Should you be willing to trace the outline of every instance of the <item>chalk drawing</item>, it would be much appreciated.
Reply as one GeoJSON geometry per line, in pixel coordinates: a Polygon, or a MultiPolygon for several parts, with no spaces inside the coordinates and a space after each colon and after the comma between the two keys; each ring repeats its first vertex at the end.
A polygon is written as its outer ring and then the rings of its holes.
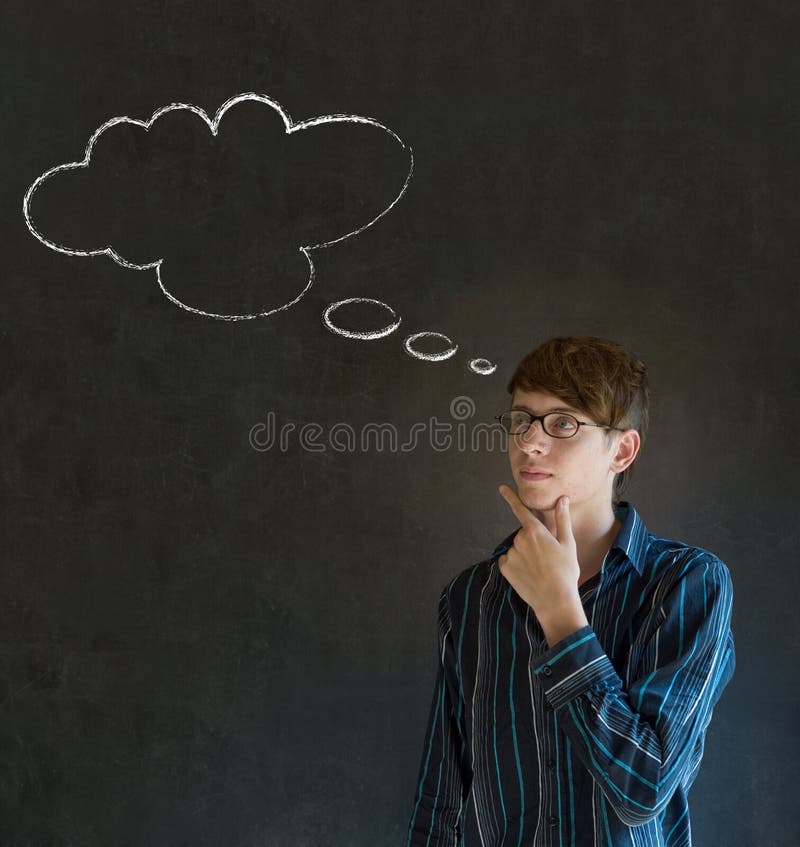
{"type": "Polygon", "coordinates": [[[478,374],[485,375],[489,375],[496,370],[496,365],[483,358],[477,358],[470,360],[468,368],[478,374]]]}
{"type": "MultiPolygon", "coordinates": [[[[122,116],[111,118],[94,131],[86,146],[83,159],[54,166],[38,176],[26,191],[23,201],[23,213],[26,225],[33,236],[50,249],[72,256],[108,256],[122,267],[141,271],[154,270],[160,290],[171,303],[188,312],[205,317],[228,321],[239,321],[266,317],[286,310],[298,303],[315,281],[315,269],[311,253],[362,233],[390,211],[406,193],[414,170],[413,150],[392,130],[374,118],[348,114],[331,114],[295,123],[279,102],[268,96],[250,92],[231,97],[219,108],[212,119],[201,107],[186,103],[172,103],[158,109],[146,120],[122,116]],[[102,135],[116,125],[129,124],[147,131],[162,117],[173,112],[186,112],[200,118],[214,137],[218,136],[221,120],[231,108],[246,101],[254,101],[272,109],[281,117],[286,136],[324,124],[349,123],[371,126],[385,133],[408,154],[408,169],[401,188],[388,205],[362,225],[331,239],[302,245],[297,249],[305,256],[308,266],[308,278],[303,288],[294,297],[271,308],[237,314],[205,310],[180,299],[168,288],[163,269],[164,257],[146,262],[135,262],[109,243],[103,248],[86,250],[68,246],[48,237],[36,225],[31,207],[34,196],[46,182],[60,173],[89,167],[94,147],[102,135]]],[[[387,303],[367,297],[354,297],[332,303],[324,311],[322,321],[327,329],[341,337],[362,341],[379,339],[391,334],[401,324],[401,319],[387,303]],[[370,303],[388,311],[391,317],[391,323],[377,329],[357,331],[345,329],[334,322],[333,315],[338,309],[352,303],[370,303]]],[[[426,330],[407,336],[403,346],[408,355],[419,360],[437,362],[451,358],[458,348],[445,334],[426,330]],[[440,353],[423,353],[414,346],[421,338],[440,338],[449,346],[440,353]]],[[[474,374],[487,375],[495,372],[496,366],[483,357],[469,360],[468,367],[474,374]]]]}
{"type": "Polygon", "coordinates": [[[392,333],[401,324],[401,318],[382,328],[375,330],[359,331],[347,330],[334,324],[330,317],[333,312],[340,307],[351,303],[368,302],[379,306],[389,311],[394,319],[396,315],[391,307],[381,301],[370,298],[363,298],[353,297],[330,304],[323,313],[323,322],[327,328],[337,335],[360,340],[372,340],[384,337],[392,333]]]}
{"type": "Polygon", "coordinates": [[[430,331],[423,331],[411,335],[406,338],[404,342],[404,348],[409,355],[418,359],[428,361],[442,361],[451,357],[456,351],[458,347],[445,335],[441,333],[430,331]],[[432,337],[436,336],[444,340],[451,345],[448,349],[440,353],[425,354],[418,351],[413,348],[413,343],[419,339],[425,337],[432,337]]]}
{"type": "Polygon", "coordinates": [[[58,165],[42,173],[26,191],[23,202],[23,212],[28,229],[34,236],[51,249],[73,256],[87,256],[106,255],[123,267],[138,270],[155,270],[159,286],[166,297],[177,306],[195,314],[227,321],[235,321],[264,317],[287,309],[297,303],[308,290],[314,281],[314,267],[310,251],[326,247],[357,235],[362,232],[390,211],[406,192],[414,168],[412,151],[392,130],[373,118],[346,114],[334,114],[294,123],[284,108],[270,97],[253,93],[246,93],[233,96],[221,106],[212,119],[199,107],[184,103],[173,103],[158,109],[145,121],[124,116],[114,117],[103,124],[91,135],[82,160],[58,165]],[[46,181],[61,172],[89,166],[94,145],[102,134],[118,124],[132,124],[148,131],[158,119],[171,112],[182,110],[192,113],[203,121],[214,136],[218,133],[220,121],[230,108],[245,101],[256,101],[272,108],[279,114],[284,124],[287,135],[323,124],[344,122],[370,125],[385,132],[408,152],[409,162],[408,171],[400,191],[389,205],[362,226],[330,240],[300,246],[299,250],[305,255],[309,266],[308,282],[296,297],[271,309],[247,314],[226,314],[204,311],[177,299],[167,288],[162,273],[162,258],[143,264],[138,264],[126,258],[110,245],[97,250],[84,250],[67,247],[50,239],[36,227],[31,211],[31,202],[36,192],[46,181]]]}

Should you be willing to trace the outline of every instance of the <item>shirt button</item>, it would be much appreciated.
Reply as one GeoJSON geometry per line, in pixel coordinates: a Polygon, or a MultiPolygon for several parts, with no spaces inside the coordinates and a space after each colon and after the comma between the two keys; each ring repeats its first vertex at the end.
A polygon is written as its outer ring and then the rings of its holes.
{"type": "Polygon", "coordinates": [[[544,665],[542,669],[542,674],[546,676],[550,676],[552,673],[552,668],[548,665],[544,665]]]}
{"type": "Polygon", "coordinates": [[[549,824],[552,828],[553,827],[557,826],[559,822],[559,818],[556,816],[550,816],[549,819],[549,824]]]}
{"type": "Polygon", "coordinates": [[[548,702],[547,701],[545,705],[545,709],[547,712],[551,712],[553,709],[552,705],[548,702]]]}
{"type": "Polygon", "coordinates": [[[555,769],[555,760],[551,759],[547,761],[547,766],[551,771],[555,769]]]}

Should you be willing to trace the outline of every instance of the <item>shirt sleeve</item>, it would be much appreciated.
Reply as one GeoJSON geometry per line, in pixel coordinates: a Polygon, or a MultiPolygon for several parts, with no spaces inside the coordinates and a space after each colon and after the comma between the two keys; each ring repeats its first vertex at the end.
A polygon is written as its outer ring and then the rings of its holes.
{"type": "Polygon", "coordinates": [[[462,808],[471,783],[471,772],[468,761],[463,715],[463,705],[456,674],[456,660],[446,588],[440,596],[438,630],[439,658],[433,696],[407,843],[408,847],[456,847],[460,839],[460,824],[462,808]]]}
{"type": "Polygon", "coordinates": [[[556,644],[532,663],[534,674],[580,757],[620,819],[629,826],[642,825],[662,812],[679,785],[688,789],[699,765],[704,736],[714,706],[734,671],[735,657],[730,624],[733,590],[727,566],[707,551],[695,551],[656,607],[655,621],[638,635],[630,653],[640,657],[635,666],[625,671],[630,683],[626,688],[590,625],[582,628],[556,644]]]}

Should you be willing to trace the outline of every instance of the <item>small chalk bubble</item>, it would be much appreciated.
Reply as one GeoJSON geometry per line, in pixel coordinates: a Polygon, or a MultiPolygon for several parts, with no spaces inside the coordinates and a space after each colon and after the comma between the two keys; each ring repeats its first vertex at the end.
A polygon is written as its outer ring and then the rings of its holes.
{"type": "Polygon", "coordinates": [[[430,331],[424,331],[410,335],[405,339],[404,344],[405,350],[410,356],[427,361],[443,361],[453,356],[458,348],[447,336],[441,333],[430,331]],[[452,345],[448,349],[440,353],[422,353],[414,349],[412,345],[419,339],[425,337],[437,337],[452,345]]]}
{"type": "Polygon", "coordinates": [[[476,358],[469,361],[469,369],[478,374],[485,375],[491,375],[496,369],[496,364],[493,364],[488,360],[484,358],[476,358]]]}
{"type": "Polygon", "coordinates": [[[385,308],[393,318],[397,317],[395,311],[385,303],[376,299],[353,297],[330,304],[323,313],[323,323],[331,332],[344,337],[360,340],[372,340],[384,337],[392,333],[400,324],[402,319],[398,318],[386,326],[376,330],[357,331],[345,329],[334,324],[331,319],[332,313],[340,307],[354,303],[369,303],[385,308]]]}

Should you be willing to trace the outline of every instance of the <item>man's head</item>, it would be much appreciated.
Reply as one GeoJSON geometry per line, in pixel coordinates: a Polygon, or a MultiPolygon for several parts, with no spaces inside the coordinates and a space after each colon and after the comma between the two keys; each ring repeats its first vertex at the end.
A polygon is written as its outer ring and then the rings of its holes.
{"type": "MultiPolygon", "coordinates": [[[[583,462],[587,472],[608,457],[605,475],[584,479],[582,493],[605,479],[613,479],[612,500],[618,501],[626,488],[634,463],[647,435],[649,416],[649,392],[646,365],[613,341],[595,337],[558,337],[543,343],[521,360],[507,386],[512,398],[511,407],[524,407],[536,414],[544,414],[553,408],[574,409],[580,421],[601,424],[609,428],[580,426],[575,437],[568,439],[554,438],[544,433],[540,420],[534,423],[524,436],[510,438],[509,453],[521,498],[525,481],[517,471],[528,463],[553,471],[556,478],[561,467],[576,480],[574,462],[583,462]]],[[[543,497],[548,486],[531,483],[526,489],[534,499],[543,497]]],[[[552,479],[550,487],[554,494],[571,492],[554,488],[552,479]]]]}

